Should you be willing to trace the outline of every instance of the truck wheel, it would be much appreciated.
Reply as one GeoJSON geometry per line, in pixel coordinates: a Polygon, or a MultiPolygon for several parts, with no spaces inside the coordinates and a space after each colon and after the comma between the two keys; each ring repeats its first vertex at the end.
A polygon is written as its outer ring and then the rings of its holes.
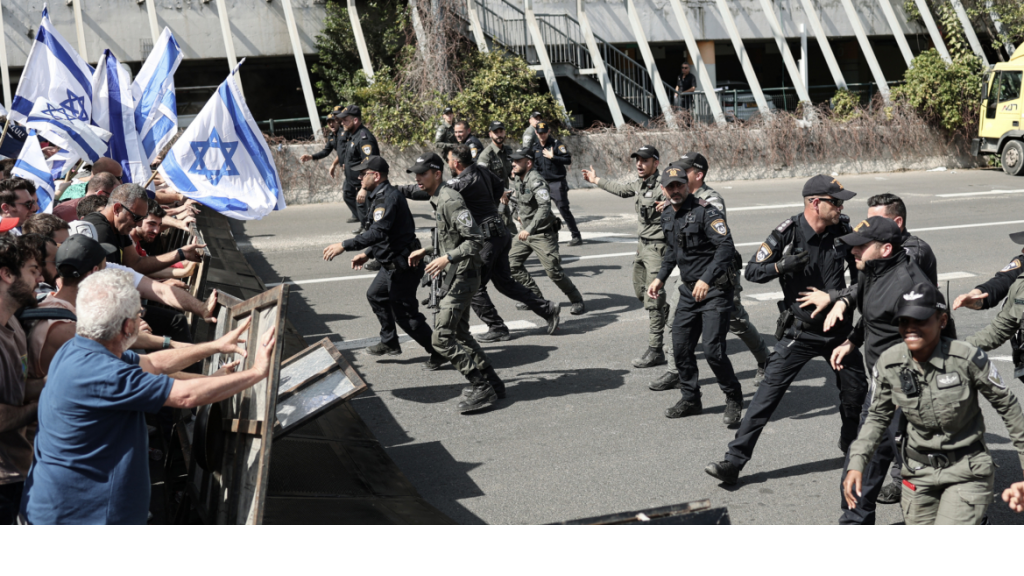
{"type": "Polygon", "coordinates": [[[1024,173],[1024,143],[1018,140],[1009,140],[1004,147],[1001,156],[1001,162],[1003,170],[1008,174],[1016,176],[1024,173]]]}

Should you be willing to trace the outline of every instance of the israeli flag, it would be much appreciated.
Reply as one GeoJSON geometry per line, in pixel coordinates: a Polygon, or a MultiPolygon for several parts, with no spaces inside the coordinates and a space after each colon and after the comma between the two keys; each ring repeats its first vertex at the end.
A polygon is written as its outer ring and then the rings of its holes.
{"type": "Polygon", "coordinates": [[[96,126],[91,126],[71,114],[66,108],[56,105],[44,98],[39,98],[31,109],[23,124],[28,128],[34,130],[57,146],[75,153],[79,156],[95,162],[106,153],[111,136],[110,132],[96,126]]]}
{"type": "Polygon", "coordinates": [[[63,179],[67,173],[71,170],[81,158],[73,151],[62,149],[49,158],[51,176],[52,175],[55,181],[63,179]]]}
{"type": "Polygon", "coordinates": [[[264,138],[246,105],[235,83],[236,67],[170,150],[158,168],[160,174],[169,185],[186,195],[228,216],[238,219],[260,219],[271,212],[285,207],[281,185],[273,158],[264,138]]]}
{"type": "Polygon", "coordinates": [[[21,151],[11,172],[12,176],[24,178],[33,182],[37,187],[38,212],[52,213],[53,199],[55,195],[55,182],[50,172],[50,168],[44,155],[37,135],[34,130],[30,130],[24,146],[21,151]]]}
{"type": "Polygon", "coordinates": [[[132,92],[135,104],[134,119],[148,163],[154,162],[160,150],[171,141],[178,129],[176,106],[175,86],[173,76],[184,56],[169,29],[165,27],[158,40],[132,85],[132,92]]]}
{"type": "Polygon", "coordinates": [[[123,182],[145,183],[151,174],[148,161],[144,156],[136,128],[131,85],[126,71],[122,68],[116,57],[107,49],[100,58],[92,81],[93,99],[92,124],[112,133],[105,156],[114,159],[122,166],[123,182]]]}
{"type": "Polygon", "coordinates": [[[39,99],[44,98],[58,105],[67,111],[67,116],[88,124],[92,110],[92,90],[91,79],[94,71],[55,29],[50,21],[45,3],[41,22],[20,79],[10,114],[12,120],[23,123],[39,99]]]}

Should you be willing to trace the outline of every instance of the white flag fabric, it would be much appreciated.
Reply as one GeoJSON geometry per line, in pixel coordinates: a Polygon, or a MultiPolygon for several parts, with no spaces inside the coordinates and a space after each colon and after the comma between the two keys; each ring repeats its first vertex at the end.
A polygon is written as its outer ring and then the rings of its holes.
{"type": "Polygon", "coordinates": [[[92,80],[93,103],[92,116],[93,124],[111,133],[105,156],[115,160],[122,166],[122,182],[146,183],[151,173],[148,160],[144,156],[136,128],[131,83],[115,56],[108,49],[103,52],[92,80]]]}
{"type": "Polygon", "coordinates": [[[52,213],[52,201],[55,195],[55,185],[48,162],[43,153],[38,137],[34,131],[30,131],[28,136],[19,156],[16,161],[11,173],[15,177],[26,178],[37,185],[37,202],[39,207],[38,212],[52,213]]]}
{"type": "Polygon", "coordinates": [[[38,100],[44,98],[58,105],[67,111],[67,115],[85,123],[89,122],[92,109],[92,96],[91,79],[94,71],[87,63],[55,29],[50,21],[47,8],[44,4],[41,22],[20,79],[9,116],[13,121],[24,122],[38,100]]]}
{"type": "Polygon", "coordinates": [[[54,104],[45,98],[39,98],[31,109],[24,122],[25,127],[34,130],[60,148],[72,151],[82,158],[86,158],[91,162],[95,162],[106,153],[111,133],[96,126],[91,126],[74,116],[66,109],[54,104]]]}
{"type": "Polygon", "coordinates": [[[50,172],[53,177],[54,181],[61,180],[73,168],[80,158],[75,152],[68,150],[62,149],[49,158],[50,172]]]}
{"type": "Polygon", "coordinates": [[[273,211],[283,209],[285,205],[280,181],[272,155],[263,136],[235,85],[236,67],[170,150],[158,169],[165,181],[185,195],[228,216],[238,219],[259,219],[273,211]]]}
{"type": "Polygon", "coordinates": [[[174,137],[178,129],[174,80],[173,76],[184,56],[169,29],[165,27],[154,47],[132,85],[132,90],[135,106],[135,123],[147,161],[151,163],[155,160],[160,150],[174,137]]]}

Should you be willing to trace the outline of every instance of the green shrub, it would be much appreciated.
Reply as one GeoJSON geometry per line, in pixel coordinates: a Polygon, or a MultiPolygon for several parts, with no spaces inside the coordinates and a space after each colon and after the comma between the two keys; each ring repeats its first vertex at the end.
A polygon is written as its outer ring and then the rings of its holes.
{"type": "Polygon", "coordinates": [[[860,105],[860,100],[858,95],[845,89],[838,89],[831,100],[832,118],[839,122],[848,122],[860,117],[863,109],[860,105]]]}

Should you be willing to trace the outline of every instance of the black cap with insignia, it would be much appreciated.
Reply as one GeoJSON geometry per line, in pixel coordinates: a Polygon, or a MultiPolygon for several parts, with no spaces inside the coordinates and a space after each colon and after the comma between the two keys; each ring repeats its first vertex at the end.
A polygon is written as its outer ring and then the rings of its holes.
{"type": "Polygon", "coordinates": [[[361,110],[359,106],[354,104],[349,106],[342,110],[338,116],[340,118],[348,117],[352,117],[361,118],[361,110]]]}
{"type": "Polygon", "coordinates": [[[512,160],[529,159],[533,160],[534,156],[533,152],[529,149],[524,147],[525,148],[520,148],[514,151],[509,157],[512,160]]]}
{"type": "Polygon", "coordinates": [[[546,122],[539,122],[535,128],[536,133],[541,134],[549,132],[550,128],[546,122]]]}
{"type": "Polygon", "coordinates": [[[907,317],[922,321],[932,316],[936,310],[947,311],[947,307],[940,290],[928,282],[915,284],[907,293],[902,295],[896,314],[896,318],[907,317]]]}
{"type": "Polygon", "coordinates": [[[344,111],[345,107],[339,105],[335,106],[327,116],[329,120],[334,119],[339,119],[344,111]]]}
{"type": "Polygon", "coordinates": [[[705,157],[701,154],[697,152],[688,152],[683,157],[672,164],[672,165],[680,167],[684,169],[694,168],[702,172],[706,173],[708,169],[708,163],[705,157]]]}
{"type": "Polygon", "coordinates": [[[818,175],[813,177],[805,183],[802,193],[802,197],[817,196],[830,196],[837,199],[844,200],[849,200],[856,196],[856,193],[845,189],[835,178],[823,175],[818,175]]]}
{"type": "Polygon", "coordinates": [[[499,121],[494,121],[490,124],[489,128],[489,132],[493,132],[500,129],[502,130],[506,128],[505,127],[503,123],[499,121]]]}
{"type": "Polygon", "coordinates": [[[637,151],[630,155],[630,158],[638,158],[648,159],[653,158],[657,160],[660,159],[658,150],[653,146],[645,145],[640,147],[637,151]]]}
{"type": "Polygon", "coordinates": [[[452,107],[448,106],[443,109],[443,114],[452,114],[454,113],[452,107]]]}
{"type": "Polygon", "coordinates": [[[435,153],[417,157],[415,164],[406,171],[408,173],[422,174],[431,169],[442,171],[444,165],[440,157],[435,153]]]}
{"type": "Polygon", "coordinates": [[[894,222],[881,216],[873,216],[856,225],[852,233],[843,236],[838,239],[850,246],[860,246],[873,241],[891,244],[895,247],[900,247],[902,243],[902,233],[898,225],[894,222]]]}
{"type": "Polygon", "coordinates": [[[686,184],[688,180],[685,170],[676,166],[671,166],[662,171],[661,185],[666,187],[672,183],[677,183],[686,184]]]}
{"type": "Polygon", "coordinates": [[[389,164],[380,156],[369,156],[360,164],[354,167],[354,172],[360,172],[366,170],[387,174],[389,173],[389,164]]]}
{"type": "Polygon", "coordinates": [[[531,113],[530,118],[534,118],[538,119],[542,118],[542,116],[541,112],[537,111],[535,111],[531,113]]]}

